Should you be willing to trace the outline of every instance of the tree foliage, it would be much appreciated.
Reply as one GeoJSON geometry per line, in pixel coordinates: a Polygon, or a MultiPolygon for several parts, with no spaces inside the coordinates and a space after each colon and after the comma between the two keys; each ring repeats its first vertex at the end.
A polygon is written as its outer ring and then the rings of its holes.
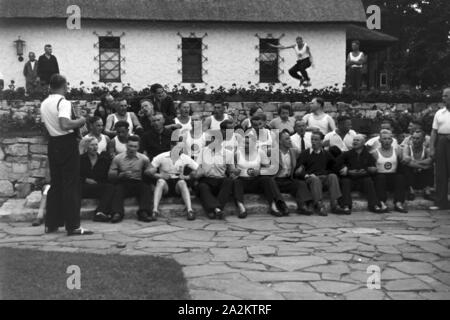
{"type": "Polygon", "coordinates": [[[378,5],[382,9],[381,16],[381,31],[397,37],[399,41],[392,49],[392,66],[394,74],[394,84],[407,84],[424,88],[441,87],[450,84],[450,0],[363,0],[365,6],[378,5]]]}

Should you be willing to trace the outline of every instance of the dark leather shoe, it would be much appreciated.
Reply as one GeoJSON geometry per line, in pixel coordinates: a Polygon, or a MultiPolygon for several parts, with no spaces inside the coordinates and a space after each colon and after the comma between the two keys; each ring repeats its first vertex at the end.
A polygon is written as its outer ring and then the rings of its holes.
{"type": "Polygon", "coordinates": [[[42,218],[37,218],[32,222],[32,226],[34,227],[42,225],[44,221],[42,218]]]}
{"type": "Polygon", "coordinates": [[[208,218],[212,220],[216,219],[216,214],[213,210],[212,212],[208,212],[207,214],[208,218]]]}
{"type": "Polygon", "coordinates": [[[217,219],[219,220],[223,220],[224,216],[224,212],[221,210],[222,209],[216,208],[214,213],[217,219]]]}
{"type": "Polygon", "coordinates": [[[270,209],[270,214],[276,217],[283,217],[283,213],[279,211],[276,211],[272,209],[270,209]]]}
{"type": "Polygon", "coordinates": [[[121,214],[117,213],[113,214],[113,215],[110,221],[112,223],[118,223],[122,221],[123,220],[123,216],[121,214]]]}
{"type": "Polygon", "coordinates": [[[281,212],[283,216],[288,216],[289,214],[289,210],[285,202],[283,201],[277,201],[276,204],[276,206],[280,212],[281,212]]]}
{"type": "Polygon", "coordinates": [[[87,229],[81,228],[80,226],[80,228],[73,230],[68,231],[67,234],[69,236],[88,235],[92,235],[93,233],[93,232],[87,229]]]}
{"type": "Polygon", "coordinates": [[[111,217],[107,215],[102,212],[97,212],[94,216],[93,221],[96,222],[109,222],[111,218],[111,217]]]}
{"type": "Polygon", "coordinates": [[[193,210],[189,210],[187,213],[187,220],[192,221],[196,219],[196,216],[194,211],[193,210]]]}
{"type": "Polygon", "coordinates": [[[246,210],[242,212],[239,212],[238,217],[240,219],[245,219],[247,216],[247,212],[246,210]]]}
{"type": "Polygon", "coordinates": [[[313,214],[314,213],[310,210],[309,210],[307,206],[303,205],[298,208],[297,213],[301,215],[305,215],[309,216],[313,214]]]}
{"type": "Polygon", "coordinates": [[[315,212],[320,216],[328,216],[327,211],[326,213],[325,207],[321,204],[320,204],[316,206],[315,212]]]}
{"type": "Polygon", "coordinates": [[[338,206],[337,207],[331,208],[331,213],[338,215],[346,215],[347,213],[344,209],[338,206]]]}
{"type": "Polygon", "coordinates": [[[154,220],[152,216],[150,215],[145,211],[141,211],[137,213],[138,219],[139,221],[146,222],[153,222],[154,220]]]}
{"type": "Polygon", "coordinates": [[[369,211],[376,214],[382,214],[383,212],[384,211],[380,209],[382,208],[376,207],[374,208],[370,208],[369,211]]]}
{"type": "Polygon", "coordinates": [[[45,233],[47,234],[51,233],[55,233],[58,232],[59,228],[60,227],[45,227],[45,233]]]}
{"type": "Polygon", "coordinates": [[[395,205],[394,210],[401,213],[408,213],[408,210],[407,210],[402,206],[395,205]]]}

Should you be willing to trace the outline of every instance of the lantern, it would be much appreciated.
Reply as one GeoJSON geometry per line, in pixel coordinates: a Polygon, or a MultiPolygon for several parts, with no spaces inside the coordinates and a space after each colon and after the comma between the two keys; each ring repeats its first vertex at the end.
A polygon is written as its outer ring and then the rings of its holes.
{"type": "Polygon", "coordinates": [[[19,40],[14,41],[16,48],[17,56],[19,56],[18,60],[21,62],[24,60],[23,56],[25,41],[20,39],[20,35],[18,39],[19,40]]]}

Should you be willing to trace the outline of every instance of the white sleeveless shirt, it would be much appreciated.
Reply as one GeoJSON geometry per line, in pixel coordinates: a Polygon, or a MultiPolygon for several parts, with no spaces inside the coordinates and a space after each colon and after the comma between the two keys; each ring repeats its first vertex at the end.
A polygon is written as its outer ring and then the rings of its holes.
{"type": "Polygon", "coordinates": [[[297,60],[302,60],[310,57],[309,53],[307,51],[308,46],[307,43],[304,43],[303,47],[301,48],[298,47],[298,44],[296,44],[294,48],[297,56],[297,60]]]}
{"type": "Polygon", "coordinates": [[[211,121],[210,128],[208,129],[215,130],[220,130],[220,125],[223,121],[228,119],[228,115],[226,114],[224,114],[224,119],[221,121],[216,120],[213,114],[211,117],[211,121]]]}
{"type": "Polygon", "coordinates": [[[126,151],[126,144],[120,142],[117,136],[114,138],[115,146],[115,153],[117,154],[122,153],[126,151]]]}
{"type": "MultiPolygon", "coordinates": [[[[129,128],[129,134],[132,135],[133,133],[134,126],[132,121],[130,112],[127,112],[127,118],[126,123],[127,121],[129,125],[128,130],[129,128]]],[[[115,113],[113,114],[114,120],[111,130],[112,129],[113,129],[115,124],[119,121],[120,121],[117,117],[115,113]]]]}
{"type": "Polygon", "coordinates": [[[316,118],[316,116],[312,113],[306,115],[303,119],[307,122],[308,127],[312,127],[319,128],[319,129],[324,135],[328,134],[331,130],[330,125],[329,125],[332,120],[333,122],[333,120],[329,114],[324,113],[320,119],[316,118]]]}
{"type": "Polygon", "coordinates": [[[249,168],[250,169],[254,169],[259,170],[261,167],[261,158],[258,150],[254,159],[245,160],[245,156],[242,152],[238,150],[237,153],[237,160],[236,165],[237,169],[240,169],[240,173],[239,176],[242,177],[250,177],[248,173],[249,168]]]}
{"type": "MultiPolygon", "coordinates": [[[[349,54],[349,57],[350,61],[355,62],[359,62],[363,57],[364,53],[362,51],[358,56],[354,57],[351,51],[349,54]]],[[[361,68],[364,66],[362,65],[353,65],[350,67],[355,68],[361,68]]]]}
{"type": "Polygon", "coordinates": [[[393,152],[391,157],[387,158],[383,156],[379,150],[380,149],[376,149],[378,156],[378,158],[376,164],[378,172],[379,173],[395,173],[397,169],[398,165],[398,161],[397,154],[395,148],[393,148],[393,152]]]}
{"type": "Polygon", "coordinates": [[[181,125],[180,132],[184,132],[186,130],[190,131],[192,128],[191,121],[191,117],[189,117],[188,123],[184,124],[177,118],[174,119],[175,124],[177,124],[181,125]]]}

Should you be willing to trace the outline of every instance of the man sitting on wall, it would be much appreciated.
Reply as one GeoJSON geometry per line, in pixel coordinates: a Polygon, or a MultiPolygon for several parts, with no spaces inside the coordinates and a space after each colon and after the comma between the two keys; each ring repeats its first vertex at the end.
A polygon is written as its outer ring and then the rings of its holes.
{"type": "Polygon", "coordinates": [[[408,200],[414,200],[415,196],[415,190],[420,189],[424,189],[424,197],[427,199],[431,199],[431,188],[434,184],[433,160],[431,159],[429,149],[426,145],[425,138],[425,133],[421,130],[417,130],[411,137],[411,144],[404,145],[403,154],[404,171],[408,192],[408,200]]]}
{"type": "Polygon", "coordinates": [[[323,187],[328,187],[330,194],[330,200],[331,212],[337,214],[351,214],[350,210],[341,208],[338,204],[338,199],[342,196],[337,175],[333,171],[335,164],[335,159],[329,152],[323,149],[323,141],[324,135],[319,131],[313,133],[311,138],[312,148],[301,153],[298,159],[297,168],[294,174],[299,178],[304,179],[309,187],[313,197],[315,212],[322,216],[327,216],[323,203],[323,187]]]}
{"type": "Polygon", "coordinates": [[[137,197],[139,202],[139,209],[137,212],[138,220],[145,222],[149,222],[153,221],[157,218],[151,215],[151,189],[149,185],[142,181],[143,175],[150,175],[150,161],[147,156],[138,152],[140,140],[139,136],[129,136],[127,143],[127,148],[126,152],[121,153],[114,157],[108,175],[109,180],[115,182],[117,187],[115,195],[122,203],[120,212],[114,213],[111,220],[112,224],[122,221],[124,215],[123,204],[123,199],[127,197],[137,197]]]}
{"type": "Polygon", "coordinates": [[[353,146],[352,150],[345,152],[338,157],[336,163],[336,167],[339,171],[341,176],[341,188],[343,196],[341,203],[344,209],[352,209],[352,203],[351,190],[361,190],[366,194],[368,202],[369,211],[376,213],[381,213],[381,209],[379,201],[378,201],[374,183],[371,176],[376,173],[376,162],[374,158],[369,152],[365,146],[365,139],[363,135],[356,135],[353,139],[352,146],[353,146]]]}
{"type": "Polygon", "coordinates": [[[342,153],[348,151],[352,149],[353,141],[354,137],[356,136],[356,132],[353,130],[351,130],[352,124],[350,117],[346,116],[340,116],[337,120],[337,129],[326,134],[324,140],[324,147],[330,151],[335,157],[339,156],[342,153]]]}
{"type": "MultiPolygon", "coordinates": [[[[366,142],[366,146],[368,147],[371,152],[381,147],[380,137],[380,133],[378,135],[370,139],[366,142]]],[[[392,134],[393,130],[392,124],[390,120],[383,120],[381,124],[380,132],[384,130],[390,131],[392,134]]],[[[392,143],[392,147],[396,149],[399,147],[398,140],[393,137],[392,136],[393,141],[392,143]]]]}
{"type": "MultiPolygon", "coordinates": [[[[182,198],[186,206],[187,216],[187,220],[195,220],[195,213],[192,208],[191,197],[187,181],[195,176],[198,165],[192,158],[183,153],[184,147],[184,143],[177,141],[171,141],[172,150],[160,154],[153,158],[150,168],[150,172],[154,179],[157,179],[154,194],[154,207],[152,217],[156,218],[159,213],[159,204],[163,195],[177,196],[181,195],[182,198]]],[[[181,142],[184,138],[180,137],[181,142]]]]}
{"type": "Polygon", "coordinates": [[[173,124],[174,119],[176,116],[176,111],[173,99],[167,94],[161,84],[156,83],[151,86],[150,90],[152,95],[150,98],[150,100],[154,106],[155,112],[159,112],[163,114],[166,125],[173,124]]]}
{"type": "Polygon", "coordinates": [[[130,136],[135,133],[137,134],[141,134],[143,130],[142,126],[139,121],[135,113],[131,112],[128,112],[129,104],[125,98],[122,97],[117,99],[116,109],[116,113],[110,114],[107,118],[106,123],[104,131],[110,138],[114,138],[118,133],[114,130],[115,123],[121,121],[125,121],[129,123],[129,127],[128,128],[130,136]]]}

